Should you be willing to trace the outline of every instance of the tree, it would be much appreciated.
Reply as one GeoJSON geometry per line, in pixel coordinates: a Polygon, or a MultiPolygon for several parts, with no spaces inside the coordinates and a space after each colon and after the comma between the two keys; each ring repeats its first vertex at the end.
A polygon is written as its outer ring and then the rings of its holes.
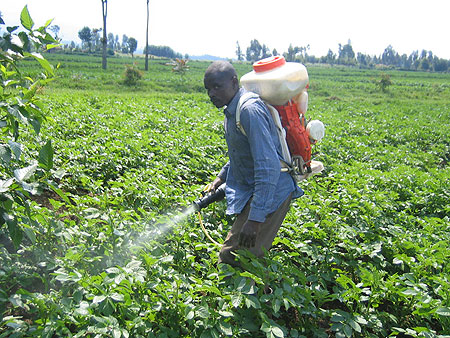
{"type": "Polygon", "coordinates": [[[238,41],[236,42],[237,46],[236,49],[236,53],[238,60],[238,61],[242,61],[244,56],[242,52],[241,48],[238,41]]]}
{"type": "Polygon", "coordinates": [[[271,56],[271,54],[269,48],[264,44],[263,43],[262,50],[262,58],[266,58],[271,56]]]}
{"type": "Polygon", "coordinates": [[[351,41],[349,40],[347,44],[343,46],[340,43],[339,46],[338,59],[339,63],[344,64],[355,64],[355,54],[351,45],[351,41]]]}
{"type": "Polygon", "coordinates": [[[121,48],[120,42],[119,40],[119,36],[117,35],[115,35],[114,48],[115,48],[114,51],[116,51],[120,52],[121,48]]]}
{"type": "Polygon", "coordinates": [[[107,8],[107,0],[101,0],[102,4],[103,27],[102,49],[102,69],[106,69],[107,67],[107,35],[106,28],[107,8]]]}
{"type": "Polygon", "coordinates": [[[149,18],[149,0],[147,0],[147,12],[146,29],[146,35],[145,60],[145,70],[148,71],[148,36],[149,18]]]}
{"type": "Polygon", "coordinates": [[[160,46],[150,45],[146,47],[148,48],[144,48],[144,53],[147,49],[150,55],[169,58],[177,58],[181,59],[182,55],[180,53],[176,53],[173,49],[167,46],[160,46]]]}
{"type": "Polygon", "coordinates": [[[115,41],[114,34],[112,33],[108,33],[108,40],[107,45],[108,49],[110,49],[114,51],[115,49],[115,41]]]}
{"type": "Polygon", "coordinates": [[[258,40],[255,39],[251,41],[250,45],[251,46],[247,48],[246,55],[247,61],[251,61],[254,62],[261,59],[262,57],[262,47],[258,40]]]}
{"type": "Polygon", "coordinates": [[[89,51],[90,53],[91,51],[91,43],[93,36],[90,28],[86,26],[85,25],[78,33],[78,35],[80,39],[83,43],[88,45],[89,51]]]}
{"type": "Polygon", "coordinates": [[[336,62],[336,54],[330,49],[329,49],[326,56],[326,63],[333,64],[336,62]]]}
{"type": "Polygon", "coordinates": [[[279,55],[277,50],[274,48],[272,52],[272,55],[275,56],[279,55]]]}
{"type": "Polygon", "coordinates": [[[384,51],[381,58],[384,65],[399,65],[400,62],[399,61],[400,58],[398,54],[393,48],[390,44],[384,51]]]}
{"type": "Polygon", "coordinates": [[[51,25],[53,26],[49,26],[49,30],[53,32],[55,35],[55,40],[58,40],[59,42],[60,39],[58,35],[60,31],[60,26],[58,25],[51,25]]]}
{"type": "Polygon", "coordinates": [[[288,49],[287,53],[284,53],[284,58],[285,56],[286,61],[291,62],[295,61],[295,56],[299,49],[298,47],[293,47],[291,43],[288,48],[288,49]]]}
{"type": "Polygon", "coordinates": [[[102,30],[102,28],[93,28],[92,31],[92,38],[93,44],[91,44],[95,47],[93,51],[101,49],[99,47],[101,43],[101,38],[99,32],[103,31],[102,30]]]}
{"type": "Polygon", "coordinates": [[[359,52],[357,54],[357,61],[360,65],[361,66],[367,66],[368,64],[367,57],[366,55],[359,52]]]}
{"type": "Polygon", "coordinates": [[[121,43],[122,48],[121,49],[122,53],[128,53],[128,36],[124,34],[122,37],[122,45],[121,43]]]}
{"type": "Polygon", "coordinates": [[[128,51],[132,56],[133,58],[133,53],[136,51],[137,47],[137,40],[135,39],[136,38],[130,37],[127,42],[128,51]]]}

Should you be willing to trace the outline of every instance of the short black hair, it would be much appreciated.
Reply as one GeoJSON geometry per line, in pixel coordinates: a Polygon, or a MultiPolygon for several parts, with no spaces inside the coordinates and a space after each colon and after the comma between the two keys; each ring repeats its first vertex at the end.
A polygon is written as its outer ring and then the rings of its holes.
{"type": "Polygon", "coordinates": [[[237,78],[237,74],[235,69],[231,63],[227,61],[214,61],[213,63],[209,65],[209,66],[205,72],[205,75],[214,73],[216,75],[229,76],[229,78],[233,78],[235,75],[237,78]]]}

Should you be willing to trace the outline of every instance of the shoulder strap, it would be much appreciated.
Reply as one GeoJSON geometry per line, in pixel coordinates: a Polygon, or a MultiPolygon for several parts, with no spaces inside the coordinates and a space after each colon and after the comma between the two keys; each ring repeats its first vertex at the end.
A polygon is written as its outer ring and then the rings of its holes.
{"type": "Polygon", "coordinates": [[[245,131],[240,121],[240,113],[242,105],[250,99],[254,98],[255,99],[259,98],[259,95],[255,93],[251,92],[245,92],[240,98],[237,106],[236,113],[236,125],[239,130],[246,136],[247,136],[245,131]]]}

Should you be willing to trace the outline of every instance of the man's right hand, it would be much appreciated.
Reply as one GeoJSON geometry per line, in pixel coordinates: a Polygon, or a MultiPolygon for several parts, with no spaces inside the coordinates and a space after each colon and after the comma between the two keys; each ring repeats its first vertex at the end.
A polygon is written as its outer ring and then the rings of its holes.
{"type": "Polygon", "coordinates": [[[211,193],[215,192],[215,191],[223,182],[221,178],[217,177],[214,181],[206,186],[205,189],[206,192],[211,193]]]}

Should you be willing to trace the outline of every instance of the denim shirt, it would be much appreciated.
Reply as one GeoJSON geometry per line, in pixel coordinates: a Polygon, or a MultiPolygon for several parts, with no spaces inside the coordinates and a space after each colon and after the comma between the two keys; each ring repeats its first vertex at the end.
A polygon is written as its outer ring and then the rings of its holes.
{"type": "Polygon", "coordinates": [[[272,117],[265,104],[258,98],[249,99],[242,105],[240,115],[241,124],[247,135],[243,134],[236,125],[236,111],[239,99],[246,91],[242,87],[236,94],[224,111],[225,117],[224,125],[225,129],[225,136],[228,147],[229,162],[224,166],[218,176],[226,183],[227,214],[240,214],[251,197],[253,197],[250,207],[249,220],[263,222],[267,215],[276,210],[292,192],[294,198],[302,196],[304,192],[297,186],[289,173],[281,171],[280,159],[282,159],[281,146],[272,117]]]}

